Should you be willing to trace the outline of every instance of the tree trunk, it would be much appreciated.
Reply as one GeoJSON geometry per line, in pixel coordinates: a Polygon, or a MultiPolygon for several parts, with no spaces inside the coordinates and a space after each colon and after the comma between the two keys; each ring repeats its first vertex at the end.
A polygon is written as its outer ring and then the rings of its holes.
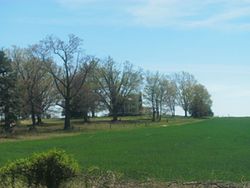
{"type": "Polygon", "coordinates": [[[117,109],[114,109],[112,115],[113,118],[112,121],[117,121],[118,119],[117,109]]]}
{"type": "Polygon", "coordinates": [[[158,121],[161,121],[162,113],[162,103],[160,103],[160,107],[159,114],[158,121]]]}
{"type": "Polygon", "coordinates": [[[161,113],[160,112],[158,119],[158,121],[161,121],[162,115],[161,117],[161,113]]]}
{"type": "Polygon", "coordinates": [[[153,123],[155,120],[155,116],[156,112],[154,108],[153,110],[152,119],[153,123]]]}
{"type": "Polygon", "coordinates": [[[10,123],[9,111],[9,107],[6,105],[4,109],[4,117],[5,115],[4,123],[4,129],[6,132],[10,132],[10,125],[11,121],[10,123]]]}
{"type": "Polygon", "coordinates": [[[91,110],[91,117],[94,118],[95,116],[95,111],[93,110],[91,110]]]}
{"type": "Polygon", "coordinates": [[[64,130],[69,130],[71,128],[70,121],[70,100],[66,98],[65,101],[65,111],[64,126],[64,130]]]}
{"type": "Polygon", "coordinates": [[[157,100],[156,102],[156,120],[159,121],[159,114],[160,116],[159,111],[159,104],[157,100]]]}
{"type": "Polygon", "coordinates": [[[113,116],[112,122],[113,121],[117,121],[118,119],[118,117],[117,112],[113,112],[112,116],[113,116]]]}
{"type": "Polygon", "coordinates": [[[112,113],[112,117],[113,117],[112,121],[117,121],[118,119],[118,109],[117,105],[113,105],[112,113]]]}
{"type": "Polygon", "coordinates": [[[37,114],[37,125],[41,125],[42,123],[41,114],[37,114]]]}
{"type": "Polygon", "coordinates": [[[184,112],[185,110],[185,117],[187,117],[187,110],[185,108],[184,112]]]}
{"type": "Polygon", "coordinates": [[[173,107],[172,110],[172,117],[175,117],[175,107],[173,107]]]}
{"type": "Polygon", "coordinates": [[[83,114],[83,119],[85,123],[88,122],[88,114],[89,113],[85,112],[83,114]]]}
{"type": "Polygon", "coordinates": [[[172,111],[172,117],[175,117],[175,111],[172,111]]]}
{"type": "Polygon", "coordinates": [[[31,94],[29,94],[29,100],[30,98],[29,102],[30,108],[31,112],[30,110],[31,116],[32,124],[30,128],[28,129],[30,130],[35,129],[36,121],[35,107],[33,101],[33,95],[31,94]]]}
{"type": "Polygon", "coordinates": [[[32,124],[32,128],[35,128],[36,123],[36,119],[34,107],[33,103],[31,101],[31,114],[32,124]]]}
{"type": "Polygon", "coordinates": [[[112,121],[117,121],[118,119],[118,117],[116,113],[114,116],[113,114],[113,118],[112,121]]]}

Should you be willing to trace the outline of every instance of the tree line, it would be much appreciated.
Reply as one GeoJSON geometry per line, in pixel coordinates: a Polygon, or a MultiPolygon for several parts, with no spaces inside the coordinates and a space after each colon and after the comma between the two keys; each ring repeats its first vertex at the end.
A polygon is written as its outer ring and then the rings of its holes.
{"type": "Polygon", "coordinates": [[[211,97],[205,86],[200,84],[190,73],[185,72],[177,73],[171,76],[163,74],[143,71],[127,61],[122,64],[120,64],[110,57],[104,59],[100,59],[94,56],[84,55],[82,47],[82,39],[72,34],[68,36],[67,40],[63,40],[55,36],[48,36],[38,43],[25,48],[14,47],[0,51],[0,111],[4,119],[3,126],[5,131],[9,130],[14,122],[19,118],[32,118],[32,128],[34,128],[42,123],[42,118],[47,114],[50,107],[58,105],[63,108],[65,130],[71,129],[70,120],[73,117],[81,117],[87,122],[90,112],[94,117],[96,113],[107,109],[115,122],[117,119],[125,105],[140,105],[137,109],[141,113],[148,111],[152,114],[152,121],[160,121],[163,113],[170,113],[174,117],[176,105],[182,107],[186,116],[200,117],[213,115],[211,108],[212,104],[211,97]]]}

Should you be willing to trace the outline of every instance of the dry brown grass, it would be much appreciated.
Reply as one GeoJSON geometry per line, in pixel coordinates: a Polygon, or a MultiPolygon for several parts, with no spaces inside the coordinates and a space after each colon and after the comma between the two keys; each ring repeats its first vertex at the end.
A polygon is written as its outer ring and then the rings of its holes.
{"type": "Polygon", "coordinates": [[[20,121],[11,134],[0,134],[0,142],[7,142],[19,140],[25,140],[46,139],[56,137],[61,137],[78,135],[82,133],[97,131],[116,131],[147,127],[168,126],[176,126],[188,124],[203,121],[202,119],[183,118],[179,117],[175,118],[165,118],[161,120],[163,121],[157,122],[152,122],[149,117],[141,116],[136,117],[124,117],[120,118],[118,122],[112,122],[111,118],[107,117],[103,118],[96,118],[85,124],[81,119],[73,119],[71,122],[72,126],[72,130],[66,131],[63,130],[63,119],[43,119],[44,124],[40,126],[36,126],[36,128],[31,130],[30,129],[31,120],[24,120],[20,121]]]}

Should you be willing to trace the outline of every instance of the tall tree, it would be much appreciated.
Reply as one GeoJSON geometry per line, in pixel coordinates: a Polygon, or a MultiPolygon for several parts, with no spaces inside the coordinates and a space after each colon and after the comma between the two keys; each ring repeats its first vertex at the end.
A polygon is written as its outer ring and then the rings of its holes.
{"type": "Polygon", "coordinates": [[[12,63],[10,59],[6,57],[5,53],[2,51],[0,51],[0,111],[3,113],[4,117],[4,130],[8,133],[11,129],[12,123],[17,119],[18,105],[18,96],[16,90],[16,75],[12,68],[11,63],[12,63]]]}
{"type": "Polygon", "coordinates": [[[190,108],[193,98],[193,88],[196,84],[197,82],[193,75],[187,72],[183,72],[176,74],[176,76],[175,77],[178,88],[178,102],[179,104],[183,109],[185,113],[185,117],[189,116],[188,115],[188,112],[190,108]]]}
{"type": "Polygon", "coordinates": [[[172,116],[175,112],[176,98],[175,94],[176,95],[174,88],[175,85],[173,81],[171,80],[170,80],[169,76],[165,75],[161,75],[159,78],[158,91],[157,96],[159,103],[159,109],[160,113],[157,116],[159,121],[160,119],[161,121],[161,115],[162,117],[163,110],[170,110],[170,111],[172,114],[172,116]]]}
{"type": "Polygon", "coordinates": [[[165,102],[166,106],[169,110],[172,116],[175,116],[175,110],[177,103],[178,92],[177,94],[178,89],[176,84],[174,80],[170,78],[169,78],[167,83],[166,84],[166,95],[165,102]]]}
{"type": "Polygon", "coordinates": [[[211,111],[212,102],[211,97],[208,91],[204,86],[200,84],[196,84],[193,88],[193,97],[192,102],[190,107],[189,112],[192,116],[193,117],[198,118],[206,116],[212,116],[213,114],[212,109],[211,111]]]}
{"type": "Polygon", "coordinates": [[[101,62],[95,73],[95,80],[99,86],[97,91],[103,102],[104,102],[113,118],[113,121],[116,121],[118,118],[118,111],[119,105],[123,104],[124,102],[130,94],[138,90],[142,80],[141,70],[135,70],[132,64],[125,62],[121,67],[110,57],[105,60],[101,62]]]}
{"type": "Polygon", "coordinates": [[[57,89],[64,101],[63,106],[65,115],[64,124],[64,130],[67,130],[71,128],[70,121],[71,99],[76,96],[84,84],[87,76],[95,64],[95,60],[92,58],[87,58],[83,56],[81,47],[82,45],[82,40],[74,35],[72,34],[68,36],[68,40],[64,41],[54,36],[49,36],[41,42],[41,51],[43,54],[42,58],[44,59],[45,55],[49,55],[50,59],[54,60],[48,68],[49,71],[53,77],[55,85],[57,89]],[[78,86],[72,91],[74,80],[78,80],[78,86]]]}
{"type": "Polygon", "coordinates": [[[31,115],[32,123],[32,128],[35,128],[35,125],[41,124],[41,117],[49,107],[53,104],[55,97],[54,93],[53,81],[51,76],[44,65],[44,63],[38,58],[34,56],[32,52],[32,48],[23,49],[15,47],[11,50],[11,56],[13,60],[14,66],[17,73],[20,92],[20,94],[22,97],[22,104],[24,113],[31,115]]]}
{"type": "Polygon", "coordinates": [[[151,107],[152,115],[152,121],[156,121],[158,119],[157,115],[159,111],[159,88],[160,76],[158,72],[154,74],[147,72],[146,77],[146,82],[144,90],[144,96],[146,100],[151,107]]]}
{"type": "Polygon", "coordinates": [[[144,90],[145,98],[151,107],[152,111],[152,121],[160,121],[161,119],[162,114],[165,109],[168,92],[169,82],[167,76],[159,74],[159,72],[153,73],[148,72],[146,76],[146,82],[144,90]]]}

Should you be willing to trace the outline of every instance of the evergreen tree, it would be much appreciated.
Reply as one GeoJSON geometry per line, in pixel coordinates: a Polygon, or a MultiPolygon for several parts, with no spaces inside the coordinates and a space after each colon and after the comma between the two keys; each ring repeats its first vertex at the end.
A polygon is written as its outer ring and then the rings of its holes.
{"type": "Polygon", "coordinates": [[[5,132],[10,132],[12,127],[14,124],[17,118],[17,96],[15,84],[16,82],[16,76],[12,69],[11,64],[11,60],[7,58],[4,52],[0,50],[0,110],[2,115],[3,113],[4,121],[3,128],[5,132]]]}

